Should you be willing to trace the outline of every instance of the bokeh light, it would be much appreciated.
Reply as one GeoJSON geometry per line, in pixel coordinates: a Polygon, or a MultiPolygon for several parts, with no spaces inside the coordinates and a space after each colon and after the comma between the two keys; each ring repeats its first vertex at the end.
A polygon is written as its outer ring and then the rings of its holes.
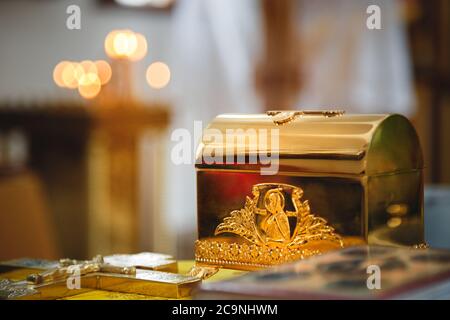
{"type": "Polygon", "coordinates": [[[159,89],[163,88],[169,83],[170,79],[171,76],[169,67],[164,63],[162,62],[153,62],[147,69],[146,74],[146,78],[147,82],[152,88],[159,89]]]}
{"type": "Polygon", "coordinates": [[[148,47],[147,45],[147,41],[144,35],[143,35],[139,33],[135,33],[137,44],[136,50],[129,56],[130,60],[134,61],[138,61],[142,59],[146,56],[148,47]]]}
{"type": "Polygon", "coordinates": [[[79,94],[84,98],[91,99],[97,96],[101,90],[101,86],[109,82],[112,76],[112,70],[110,65],[104,60],[98,60],[94,62],[90,60],[85,60],[81,62],[61,61],[55,66],[53,72],[53,78],[55,83],[60,87],[71,89],[78,89],[79,94]]]}
{"type": "Polygon", "coordinates": [[[89,60],[85,60],[81,62],[80,61],[80,65],[83,71],[83,74],[92,73],[98,73],[96,64],[93,61],[89,60]]]}
{"type": "Polygon", "coordinates": [[[78,81],[83,74],[84,73],[83,69],[80,65],[79,63],[74,62],[70,62],[64,66],[62,73],[62,81],[67,88],[74,89],[78,87],[78,81]]]}
{"type": "Polygon", "coordinates": [[[63,81],[62,75],[64,68],[71,62],[67,61],[60,61],[55,67],[53,71],[53,79],[57,86],[61,87],[65,87],[65,85],[63,81]]]}
{"type": "Polygon", "coordinates": [[[113,45],[115,37],[120,32],[117,30],[113,30],[106,36],[104,44],[105,51],[108,56],[112,58],[116,58],[116,54],[114,50],[114,45],[113,45]]]}
{"type": "Polygon", "coordinates": [[[82,75],[79,81],[78,90],[79,94],[84,98],[89,99],[96,97],[99,93],[101,89],[101,83],[100,79],[96,73],[87,73],[82,75]]]}
{"type": "Polygon", "coordinates": [[[104,46],[106,54],[110,57],[116,59],[129,59],[135,61],[142,59],[146,55],[147,51],[147,42],[145,38],[142,34],[134,32],[130,30],[113,30],[106,36],[104,46]]]}
{"type": "Polygon", "coordinates": [[[99,61],[95,61],[95,65],[97,70],[97,73],[101,82],[102,85],[104,85],[110,81],[112,75],[112,71],[111,67],[106,61],[102,60],[97,60],[99,61]]]}

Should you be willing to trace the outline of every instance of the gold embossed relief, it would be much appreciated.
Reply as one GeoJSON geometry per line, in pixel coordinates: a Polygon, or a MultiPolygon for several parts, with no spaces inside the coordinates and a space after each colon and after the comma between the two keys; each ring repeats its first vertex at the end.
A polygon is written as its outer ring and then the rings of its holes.
{"type": "Polygon", "coordinates": [[[196,261],[222,265],[237,265],[249,267],[261,267],[295,260],[318,254],[333,248],[339,248],[344,246],[341,236],[334,232],[334,228],[329,225],[326,220],[313,214],[307,200],[302,201],[303,192],[301,188],[286,184],[263,183],[254,185],[252,189],[252,197],[247,196],[244,208],[232,211],[215,229],[214,238],[204,239],[196,241],[196,261]],[[291,211],[286,207],[289,200],[291,211]]]}

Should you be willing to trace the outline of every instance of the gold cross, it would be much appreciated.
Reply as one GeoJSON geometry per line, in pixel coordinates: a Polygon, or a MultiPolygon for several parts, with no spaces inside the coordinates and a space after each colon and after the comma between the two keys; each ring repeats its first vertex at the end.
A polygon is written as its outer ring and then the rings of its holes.
{"type": "MultiPolygon", "coordinates": [[[[158,270],[176,270],[176,262],[169,256],[150,253],[140,253],[142,254],[130,255],[96,256],[91,260],[81,261],[69,259],[61,259],[56,267],[49,268],[39,273],[30,274],[25,280],[19,281],[4,280],[0,281],[0,298],[19,299],[52,299],[65,297],[78,294],[92,289],[103,290],[125,293],[130,293],[170,298],[180,298],[190,295],[191,290],[201,282],[200,278],[162,271],[158,270]],[[74,288],[70,285],[74,279],[78,286],[74,288]]],[[[39,260],[23,259],[2,263],[1,266],[24,266],[31,268],[46,264],[39,260]]]]}

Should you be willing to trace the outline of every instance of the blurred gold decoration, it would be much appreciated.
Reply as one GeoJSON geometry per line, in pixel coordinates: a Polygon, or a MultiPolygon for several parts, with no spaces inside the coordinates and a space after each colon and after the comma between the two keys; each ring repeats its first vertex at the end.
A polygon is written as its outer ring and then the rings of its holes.
{"type": "MultiPolygon", "coordinates": [[[[168,105],[162,104],[142,104],[134,102],[116,107],[108,105],[98,108],[82,104],[58,103],[39,105],[30,105],[25,108],[14,108],[10,106],[0,106],[0,130],[20,129],[28,139],[29,173],[42,187],[42,193],[33,194],[34,185],[23,192],[26,198],[11,197],[8,192],[2,194],[2,208],[17,216],[25,209],[30,210],[26,203],[34,203],[36,208],[48,207],[46,219],[56,227],[54,241],[61,249],[60,254],[81,259],[97,254],[126,253],[152,249],[152,239],[146,235],[152,227],[151,220],[158,210],[158,204],[154,200],[159,196],[152,188],[161,169],[160,140],[169,121],[168,105]],[[37,207],[35,198],[39,196],[44,205],[37,207]]],[[[42,241],[34,240],[40,247],[35,249],[25,236],[1,252],[3,258],[13,258],[10,253],[19,252],[21,256],[28,256],[43,248],[42,241]],[[20,251],[16,248],[28,242],[29,254],[24,248],[20,251]]],[[[41,219],[33,224],[39,226],[39,236],[47,230],[41,225],[45,221],[41,219]]],[[[30,229],[33,220],[21,225],[30,229]]],[[[17,189],[8,184],[12,193],[17,189]]],[[[39,251],[39,256],[55,256],[43,254],[39,251]]],[[[8,214],[4,218],[13,221],[8,214]]],[[[17,180],[10,176],[9,181],[17,180]]],[[[8,231],[5,236],[12,236],[8,231]]],[[[26,232],[31,235],[36,232],[26,232]]]]}
{"type": "MultiPolygon", "coordinates": [[[[40,176],[48,194],[49,212],[57,225],[56,237],[63,254],[83,258],[94,253],[129,252],[150,248],[152,240],[144,234],[152,227],[151,220],[157,209],[153,199],[158,191],[151,188],[161,167],[159,154],[161,148],[158,139],[168,124],[168,106],[161,103],[143,104],[133,96],[132,63],[144,58],[148,50],[147,40],[142,34],[126,29],[111,31],[104,40],[105,52],[112,61],[98,60],[69,61],[64,60],[56,64],[52,74],[54,83],[61,88],[76,90],[83,99],[90,100],[90,104],[58,103],[54,105],[46,103],[38,108],[27,108],[27,113],[20,108],[0,108],[1,115],[0,128],[20,128],[30,142],[30,166],[40,176]],[[144,163],[151,169],[144,169],[144,163]]],[[[170,71],[165,64],[159,63],[151,74],[152,81],[156,81],[156,86],[163,87],[170,81],[170,71]]]]}
{"type": "Polygon", "coordinates": [[[448,165],[450,157],[449,147],[450,127],[446,124],[450,117],[450,58],[450,2],[446,0],[427,1],[423,0],[410,0],[402,2],[407,12],[407,17],[410,49],[414,74],[417,99],[417,112],[413,120],[423,144],[426,165],[425,172],[425,181],[437,184],[450,182],[450,169],[448,165]]]}
{"type": "Polygon", "coordinates": [[[261,59],[256,68],[256,87],[263,99],[264,106],[268,109],[275,106],[281,110],[285,109],[295,109],[295,104],[300,88],[301,83],[300,68],[300,42],[296,31],[295,18],[295,11],[296,2],[292,0],[262,0],[262,18],[265,38],[263,52],[261,59]]]}
{"type": "MultiPolygon", "coordinates": [[[[94,61],[86,60],[80,62],[66,61],[61,61],[54,67],[53,74],[53,79],[56,85],[62,88],[77,89],[81,97],[88,99],[92,99],[98,96],[102,89],[112,78],[114,72],[114,77],[109,90],[103,95],[107,98],[100,102],[108,105],[114,102],[122,103],[133,100],[133,96],[132,92],[133,86],[130,63],[143,59],[147,53],[148,48],[147,41],[144,35],[125,29],[124,30],[112,30],[106,37],[104,43],[104,48],[106,53],[112,60],[112,66],[107,62],[103,60],[94,61]]],[[[170,78],[170,71],[167,76],[168,67],[162,71],[160,65],[156,65],[155,76],[151,76],[156,79],[156,86],[163,87],[167,84],[170,78]]]]}
{"type": "Polygon", "coordinates": [[[134,100],[133,91],[133,81],[131,63],[143,59],[147,53],[148,48],[146,38],[141,34],[128,29],[122,30],[112,30],[106,37],[104,43],[104,48],[106,53],[112,60],[112,68],[114,76],[108,89],[106,96],[107,98],[106,104],[116,103],[120,104],[127,103],[134,100]]]}

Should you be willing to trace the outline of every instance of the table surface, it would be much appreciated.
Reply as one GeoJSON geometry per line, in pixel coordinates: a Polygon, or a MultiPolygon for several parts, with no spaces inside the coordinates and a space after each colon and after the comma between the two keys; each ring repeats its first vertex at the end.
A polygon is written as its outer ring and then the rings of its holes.
{"type": "MultiPolygon", "coordinates": [[[[103,290],[92,290],[71,296],[61,298],[61,300],[169,300],[169,298],[149,296],[138,294],[121,293],[103,290]]],[[[243,274],[245,271],[232,270],[228,269],[221,269],[216,274],[204,281],[207,282],[219,281],[232,278],[243,274]]],[[[25,279],[28,274],[36,272],[35,270],[27,269],[16,269],[12,271],[0,274],[0,279],[5,278],[18,281],[25,279]]],[[[194,264],[194,260],[182,260],[178,262],[178,270],[180,274],[187,274],[194,264]]],[[[183,300],[191,299],[191,297],[182,298],[183,300]]]]}

